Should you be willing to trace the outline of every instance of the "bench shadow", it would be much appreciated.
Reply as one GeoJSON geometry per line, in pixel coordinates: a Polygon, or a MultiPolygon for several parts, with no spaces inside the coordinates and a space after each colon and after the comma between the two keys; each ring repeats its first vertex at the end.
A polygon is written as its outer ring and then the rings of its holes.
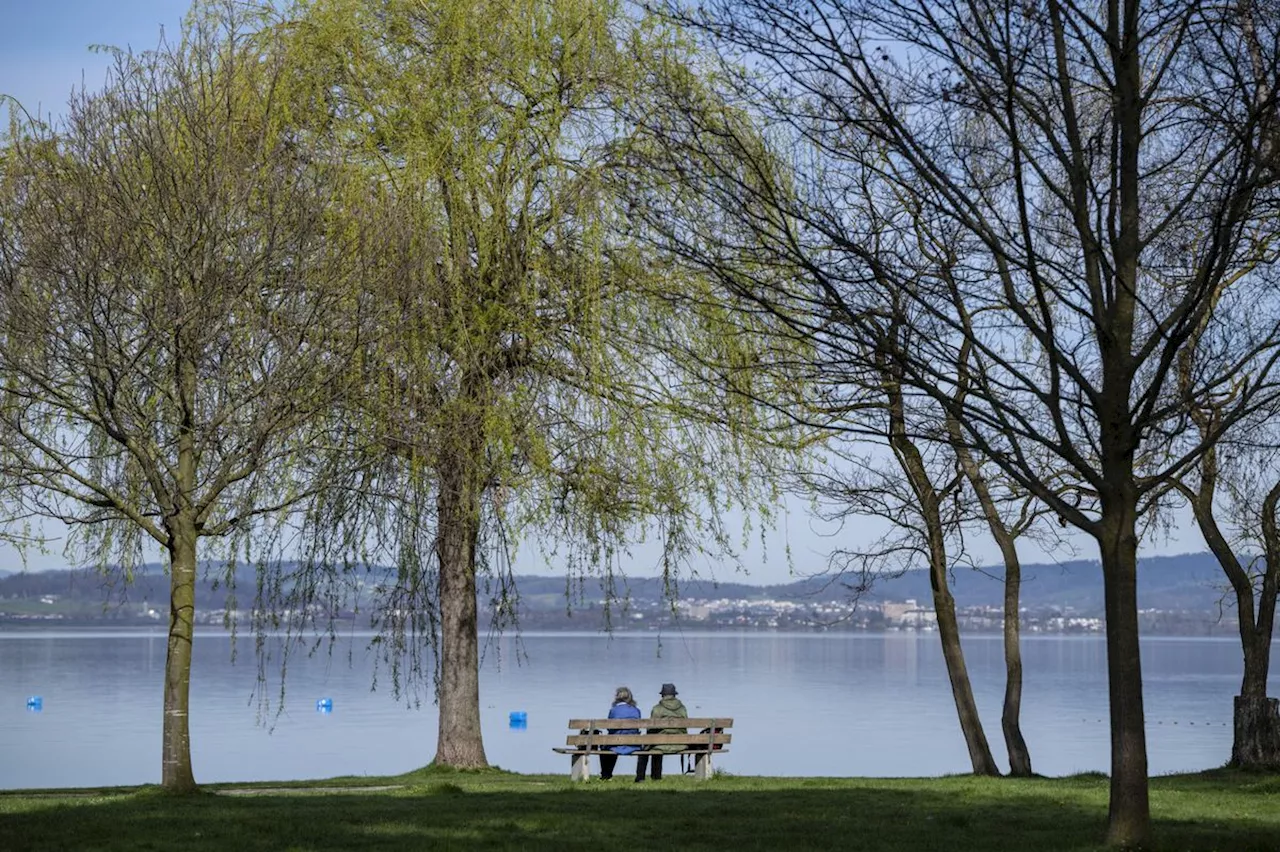
{"type": "MultiPolygon", "coordinates": [[[[323,794],[294,792],[256,797],[207,795],[181,799],[146,793],[85,802],[57,802],[33,811],[0,814],[0,848],[11,851],[60,849],[135,850],[182,848],[186,850],[391,850],[443,848],[599,851],[604,848],[757,849],[801,849],[902,850],[1079,852],[1101,848],[1106,806],[1090,807],[1025,790],[1013,798],[895,788],[822,786],[820,779],[776,792],[742,789],[715,780],[702,788],[682,779],[666,786],[617,781],[579,785],[550,781],[546,792],[472,792],[450,782],[427,784],[401,792],[323,794]]],[[[1280,846],[1276,824],[1226,817],[1213,822],[1167,821],[1157,823],[1155,849],[1236,852],[1275,852],[1280,846]]]]}

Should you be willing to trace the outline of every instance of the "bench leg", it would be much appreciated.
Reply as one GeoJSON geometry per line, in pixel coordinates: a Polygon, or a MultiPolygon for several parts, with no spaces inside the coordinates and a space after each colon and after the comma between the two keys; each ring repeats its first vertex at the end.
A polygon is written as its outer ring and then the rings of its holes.
{"type": "Polygon", "coordinates": [[[589,756],[587,752],[582,752],[571,755],[571,781],[587,781],[590,777],[590,767],[589,756]]]}
{"type": "Polygon", "coordinates": [[[695,780],[706,780],[710,778],[714,775],[714,769],[712,763],[712,754],[709,752],[701,752],[696,754],[694,776],[695,780]]]}

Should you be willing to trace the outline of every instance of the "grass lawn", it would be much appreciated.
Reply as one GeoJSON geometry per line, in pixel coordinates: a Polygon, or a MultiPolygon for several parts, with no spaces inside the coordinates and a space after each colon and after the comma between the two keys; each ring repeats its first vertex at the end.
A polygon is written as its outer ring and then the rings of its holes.
{"type": "MultiPolygon", "coordinates": [[[[210,785],[202,795],[174,799],[153,788],[0,792],[0,850],[237,850],[306,850],[519,849],[576,850],[845,849],[966,852],[981,850],[1089,850],[1101,848],[1108,796],[1106,779],[1096,775],[1034,780],[980,779],[964,776],[929,779],[865,779],[718,777],[702,784],[678,775],[638,785],[621,774],[611,781],[571,784],[565,776],[516,775],[499,771],[464,773],[427,768],[400,776],[267,785],[210,785]]],[[[1162,777],[1151,781],[1156,850],[1280,851],[1280,777],[1217,771],[1198,775],[1162,777]]]]}

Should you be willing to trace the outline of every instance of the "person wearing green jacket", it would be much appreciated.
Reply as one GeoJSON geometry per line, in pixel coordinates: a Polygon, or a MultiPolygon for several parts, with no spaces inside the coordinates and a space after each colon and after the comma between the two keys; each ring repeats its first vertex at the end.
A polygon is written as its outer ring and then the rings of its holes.
{"type": "MultiPolygon", "coordinates": [[[[678,719],[688,718],[688,713],[683,703],[678,699],[675,684],[665,682],[660,689],[660,700],[650,712],[650,719],[678,719]]],[[[662,780],[663,754],[649,755],[639,754],[637,758],[637,769],[636,784],[643,781],[650,756],[652,758],[651,780],[656,781],[662,780]]],[[[687,727],[668,727],[659,729],[649,728],[648,733],[675,734],[687,734],[687,727]]],[[[681,745],[663,745],[653,747],[658,752],[677,753],[683,751],[685,747],[681,745]]]]}

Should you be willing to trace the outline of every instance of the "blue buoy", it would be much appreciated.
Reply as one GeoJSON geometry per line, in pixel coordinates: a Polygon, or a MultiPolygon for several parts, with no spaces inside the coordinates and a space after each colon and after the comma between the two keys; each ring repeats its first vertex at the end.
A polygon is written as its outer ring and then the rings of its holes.
{"type": "Polygon", "coordinates": [[[527,715],[526,711],[512,711],[509,715],[509,728],[516,730],[523,730],[527,729],[527,715]]]}
{"type": "Polygon", "coordinates": [[[27,709],[34,712],[38,712],[42,711],[43,705],[43,701],[41,696],[32,696],[27,699],[26,705],[27,709]]]}
{"type": "Polygon", "coordinates": [[[333,712],[333,700],[327,697],[316,700],[316,710],[318,713],[327,714],[333,712]]]}

